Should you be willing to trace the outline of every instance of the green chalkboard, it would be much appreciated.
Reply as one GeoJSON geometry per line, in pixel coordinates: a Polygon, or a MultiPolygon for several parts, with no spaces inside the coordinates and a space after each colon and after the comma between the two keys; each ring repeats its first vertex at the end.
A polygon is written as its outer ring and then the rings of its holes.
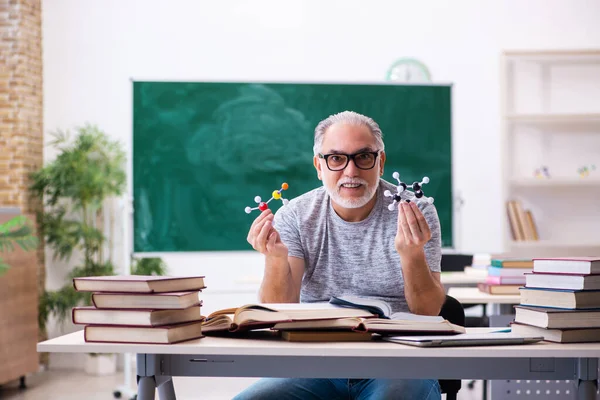
{"type": "MultiPolygon", "coordinates": [[[[312,163],[313,131],[318,122],[330,115],[345,110],[352,110],[369,116],[378,122],[383,132],[387,157],[384,179],[393,182],[392,173],[397,170],[405,182],[420,181],[423,176],[430,176],[430,182],[425,188],[425,194],[434,197],[442,228],[443,247],[452,247],[451,124],[451,87],[446,85],[278,83],[219,82],[163,82],[133,81],[133,149],[134,253],[252,250],[246,239],[248,230],[258,211],[246,215],[245,206],[255,207],[254,196],[267,200],[286,181],[290,187],[282,196],[290,199],[321,185],[312,163]]],[[[273,200],[269,205],[272,210],[280,208],[282,202],[273,200]]]]}

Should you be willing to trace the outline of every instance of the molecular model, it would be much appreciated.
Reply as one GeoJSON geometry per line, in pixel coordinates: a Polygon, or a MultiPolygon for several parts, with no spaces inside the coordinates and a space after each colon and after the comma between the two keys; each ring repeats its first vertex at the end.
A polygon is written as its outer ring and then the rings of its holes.
{"type": "MultiPolygon", "coordinates": [[[[432,197],[426,198],[422,190],[422,185],[429,183],[429,178],[424,176],[421,182],[414,182],[410,187],[405,183],[401,181],[398,172],[394,172],[392,177],[398,181],[397,192],[395,195],[388,190],[384,191],[384,196],[389,197],[393,197],[393,202],[388,205],[388,209],[392,211],[396,208],[396,204],[402,200],[400,194],[406,190],[410,189],[414,192],[414,196],[419,199],[423,198],[430,204],[432,204],[434,200],[432,197]]],[[[410,199],[405,201],[410,202],[410,199]]]]}
{"type": "Polygon", "coordinates": [[[268,209],[268,204],[271,200],[275,199],[277,200],[281,199],[284,206],[288,204],[289,200],[281,197],[281,192],[288,189],[288,184],[284,182],[279,190],[272,191],[272,197],[266,202],[262,202],[261,196],[255,196],[254,201],[259,205],[253,208],[249,207],[245,207],[245,212],[249,215],[253,210],[257,210],[263,211],[268,209]]]}
{"type": "Polygon", "coordinates": [[[550,178],[549,168],[547,166],[543,166],[535,170],[534,175],[537,178],[550,178]]]}
{"type": "Polygon", "coordinates": [[[593,164],[591,165],[586,165],[579,168],[578,169],[579,176],[582,178],[587,177],[590,175],[591,171],[595,171],[596,170],[596,166],[593,164]]]}

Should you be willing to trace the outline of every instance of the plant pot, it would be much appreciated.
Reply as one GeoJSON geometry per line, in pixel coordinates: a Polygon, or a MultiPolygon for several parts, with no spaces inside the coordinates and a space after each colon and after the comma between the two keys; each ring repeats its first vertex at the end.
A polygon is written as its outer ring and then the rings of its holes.
{"type": "Polygon", "coordinates": [[[89,374],[98,376],[103,375],[112,375],[116,373],[117,367],[117,359],[116,354],[93,353],[95,354],[86,354],[85,367],[85,372],[89,374]]]}

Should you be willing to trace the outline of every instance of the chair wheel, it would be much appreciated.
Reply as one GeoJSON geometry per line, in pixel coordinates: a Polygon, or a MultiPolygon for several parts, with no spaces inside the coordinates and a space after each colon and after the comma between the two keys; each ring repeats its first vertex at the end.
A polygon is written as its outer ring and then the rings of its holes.
{"type": "Polygon", "coordinates": [[[115,398],[121,398],[122,394],[120,391],[117,390],[113,392],[114,399],[115,398]]]}

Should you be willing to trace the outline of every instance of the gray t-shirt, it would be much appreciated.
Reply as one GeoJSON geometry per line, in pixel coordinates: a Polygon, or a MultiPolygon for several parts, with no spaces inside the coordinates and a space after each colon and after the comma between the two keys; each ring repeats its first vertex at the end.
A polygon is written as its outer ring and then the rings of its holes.
{"type": "MultiPolygon", "coordinates": [[[[305,259],[305,272],[303,277],[300,298],[300,302],[315,302],[328,301],[333,296],[351,295],[374,298],[388,302],[394,311],[408,311],[404,290],[404,283],[399,255],[395,249],[394,241],[397,230],[398,209],[391,211],[387,208],[392,199],[383,195],[386,189],[396,194],[396,186],[380,178],[375,206],[367,218],[358,222],[348,222],[339,217],[334,210],[329,197],[324,188],[320,187],[291,200],[287,205],[279,208],[275,214],[274,225],[289,250],[289,255],[305,259]]],[[[439,219],[435,205],[414,198],[413,192],[405,191],[401,196],[416,201],[428,222],[432,235],[431,240],[424,246],[427,263],[431,271],[439,272],[441,259],[441,235],[439,219]]]]}

